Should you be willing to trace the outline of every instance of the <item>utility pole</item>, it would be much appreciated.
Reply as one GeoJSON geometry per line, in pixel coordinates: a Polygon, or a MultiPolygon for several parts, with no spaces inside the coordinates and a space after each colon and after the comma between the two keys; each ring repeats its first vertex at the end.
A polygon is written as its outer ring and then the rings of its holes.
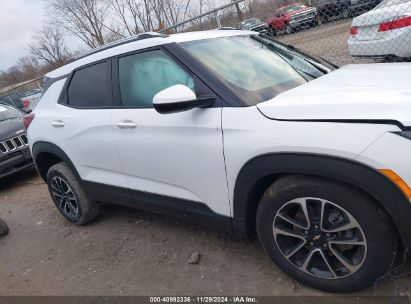
{"type": "MultiPolygon", "coordinates": [[[[235,5],[237,12],[239,20],[240,23],[243,19],[242,13],[238,2],[236,3],[235,4],[235,5]]],[[[237,0],[232,0],[232,2],[234,2],[237,0]]]]}

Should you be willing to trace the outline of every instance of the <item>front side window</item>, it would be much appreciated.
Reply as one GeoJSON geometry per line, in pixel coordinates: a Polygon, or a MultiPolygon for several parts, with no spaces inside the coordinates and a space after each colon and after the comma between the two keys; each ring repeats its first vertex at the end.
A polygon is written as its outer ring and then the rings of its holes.
{"type": "Polygon", "coordinates": [[[194,81],[190,74],[186,71],[178,64],[161,50],[155,50],[119,58],[119,76],[121,99],[124,107],[148,108],[153,107],[153,97],[159,92],[167,88],[177,84],[185,85],[194,91],[194,81]]]}
{"type": "Polygon", "coordinates": [[[68,103],[70,106],[84,108],[99,108],[112,106],[112,96],[109,65],[107,62],[104,62],[83,68],[79,70],[75,71],[68,88],[68,103]]]}
{"type": "Polygon", "coordinates": [[[252,105],[271,99],[280,93],[300,85],[307,82],[308,78],[303,77],[304,73],[299,72],[297,68],[293,66],[289,59],[279,52],[274,50],[268,43],[254,39],[249,36],[235,36],[202,40],[180,43],[183,47],[206,67],[217,75],[223,81],[236,92],[243,97],[247,104],[252,105]]]}

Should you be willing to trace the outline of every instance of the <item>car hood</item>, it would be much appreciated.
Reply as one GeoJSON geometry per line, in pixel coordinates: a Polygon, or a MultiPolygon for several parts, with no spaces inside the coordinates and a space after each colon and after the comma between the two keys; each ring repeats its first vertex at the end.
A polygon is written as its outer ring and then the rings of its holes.
{"type": "MultiPolygon", "coordinates": [[[[353,19],[352,26],[358,27],[359,26],[377,25],[388,21],[392,21],[392,19],[396,17],[400,14],[404,13],[408,10],[405,8],[404,4],[396,5],[383,8],[374,9],[359,16],[353,19]]],[[[411,11],[411,6],[407,9],[411,11]]]]}
{"type": "Polygon", "coordinates": [[[16,136],[18,132],[22,130],[25,132],[25,130],[22,118],[18,118],[4,121],[0,121],[0,141],[16,136]]]}
{"type": "Polygon", "coordinates": [[[283,93],[270,100],[256,105],[265,117],[281,120],[389,120],[397,121],[406,126],[411,126],[411,63],[389,63],[385,64],[365,64],[349,65],[283,93]]]}

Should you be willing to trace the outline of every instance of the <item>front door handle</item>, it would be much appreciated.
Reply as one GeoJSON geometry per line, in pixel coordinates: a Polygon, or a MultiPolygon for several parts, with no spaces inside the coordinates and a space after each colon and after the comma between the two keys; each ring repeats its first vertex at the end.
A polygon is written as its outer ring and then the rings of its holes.
{"type": "Polygon", "coordinates": [[[137,124],[134,122],[130,120],[125,120],[121,121],[117,123],[117,127],[121,129],[133,129],[137,127],[137,124]]]}
{"type": "Polygon", "coordinates": [[[60,128],[64,127],[65,125],[64,121],[60,120],[55,121],[51,122],[51,124],[53,127],[60,128]]]}

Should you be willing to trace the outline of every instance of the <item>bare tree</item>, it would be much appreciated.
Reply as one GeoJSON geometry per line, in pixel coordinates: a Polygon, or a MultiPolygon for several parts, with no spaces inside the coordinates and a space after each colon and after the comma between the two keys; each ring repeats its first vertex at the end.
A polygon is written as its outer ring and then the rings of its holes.
{"type": "Polygon", "coordinates": [[[55,19],[57,23],[63,26],[70,32],[82,40],[87,45],[92,48],[102,45],[106,43],[107,26],[105,26],[107,19],[107,14],[109,6],[109,2],[106,0],[48,0],[55,15],[55,19]]]}
{"type": "Polygon", "coordinates": [[[116,17],[114,18],[127,35],[134,35],[142,32],[153,31],[157,31],[182,21],[187,18],[188,14],[190,11],[192,0],[112,0],[110,6],[113,12],[116,17]]]}
{"type": "Polygon", "coordinates": [[[29,45],[31,53],[36,58],[45,62],[56,68],[63,65],[71,55],[65,45],[64,34],[62,30],[58,27],[49,25],[43,27],[34,34],[32,39],[33,41],[29,45]]]}

